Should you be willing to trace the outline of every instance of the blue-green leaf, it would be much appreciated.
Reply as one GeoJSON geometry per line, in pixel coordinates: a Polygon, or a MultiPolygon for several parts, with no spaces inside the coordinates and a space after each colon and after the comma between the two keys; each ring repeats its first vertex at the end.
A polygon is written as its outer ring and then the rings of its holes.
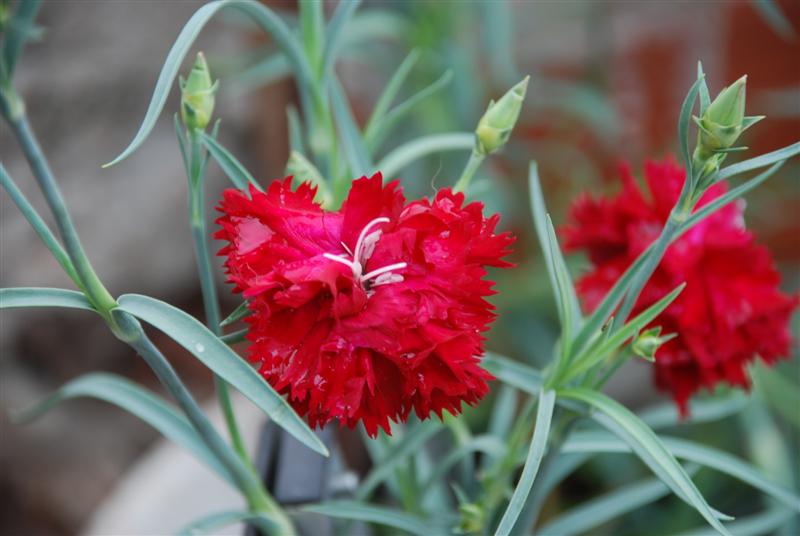
{"type": "Polygon", "coordinates": [[[327,28],[327,32],[322,64],[322,74],[326,75],[332,72],[335,66],[335,61],[342,43],[345,39],[345,29],[351,21],[355,12],[360,4],[360,0],[350,0],[348,1],[339,3],[327,28]]]}
{"type": "MultiPolygon", "coordinates": [[[[507,508],[503,515],[494,536],[508,536],[514,527],[521,512],[535,480],[547,443],[556,397],[555,390],[541,391],[539,397],[535,429],[520,479],[513,493],[507,508]]],[[[522,530],[527,530],[523,526],[522,530]]]]}
{"type": "Polygon", "coordinates": [[[374,169],[360,132],[351,111],[350,106],[338,81],[334,78],[329,84],[333,110],[341,138],[341,143],[350,168],[351,174],[355,177],[371,174],[374,169]]]}
{"type": "MultiPolygon", "coordinates": [[[[777,508],[773,508],[764,512],[739,519],[729,524],[728,527],[734,536],[759,536],[777,534],[783,534],[776,531],[787,524],[795,514],[788,510],[777,508]]],[[[714,536],[714,532],[704,528],[696,528],[698,529],[680,533],[679,536],[714,536]]]]}
{"type": "MultiPolygon", "coordinates": [[[[752,465],[736,457],[718,449],[702,445],[686,440],[662,436],[661,440],[666,449],[673,455],[684,460],[714,469],[740,480],[770,495],[794,510],[800,512],[800,497],[767,479],[752,465]]],[[[603,452],[610,453],[624,453],[631,452],[632,446],[607,433],[601,432],[575,432],[562,448],[564,453],[582,453],[586,452],[597,453],[603,452]]]]}
{"type": "Polygon", "coordinates": [[[439,78],[426,87],[393,108],[381,119],[372,125],[372,131],[365,130],[365,138],[370,148],[375,149],[379,146],[395,125],[412,111],[419,103],[435,94],[446,87],[454,77],[452,71],[448,70],[439,78]]]}
{"type": "Polygon", "coordinates": [[[364,130],[364,135],[367,142],[371,144],[371,139],[375,132],[376,125],[381,121],[388,111],[390,107],[420,56],[420,49],[413,49],[397,68],[379,97],[364,130]]]}
{"type": "Polygon", "coordinates": [[[559,396],[580,401],[599,411],[592,413],[592,418],[627,443],[630,447],[651,469],[663,481],[681,498],[696,509],[720,534],[729,535],[727,531],[686,472],[654,432],[629,410],[617,402],[599,392],[582,388],[559,390],[559,396]]]}
{"type": "Polygon", "coordinates": [[[220,323],[220,327],[225,327],[238,321],[250,314],[249,303],[246,299],[230,314],[220,323]]]}
{"type": "Polygon", "coordinates": [[[263,192],[263,189],[241,163],[225,148],[213,138],[202,131],[199,135],[206,148],[235,187],[246,192],[248,191],[248,185],[252,185],[263,192]]]}
{"type": "Polygon", "coordinates": [[[532,395],[538,395],[543,383],[543,376],[539,371],[529,366],[500,355],[489,352],[486,354],[481,363],[484,368],[503,382],[522,391],[532,395]]]}
{"type": "Polygon", "coordinates": [[[428,492],[432,490],[437,482],[444,477],[453,466],[466,457],[478,452],[484,453],[497,459],[505,453],[506,446],[502,438],[486,435],[472,437],[442,458],[436,461],[436,465],[430,475],[420,486],[421,490],[420,503],[424,499],[428,492]]]}
{"type": "Polygon", "coordinates": [[[571,337],[579,330],[582,321],[580,308],[573,284],[557,241],[553,227],[546,210],[536,163],[531,161],[529,169],[529,178],[531,209],[535,228],[543,253],[561,322],[562,334],[562,345],[569,346],[571,337]]]}
{"type": "Polygon", "coordinates": [[[225,511],[206,516],[189,524],[178,532],[178,536],[197,536],[218,533],[219,529],[237,523],[248,523],[258,528],[265,534],[271,534],[275,532],[276,525],[265,513],[255,513],[243,511],[225,511]]]}
{"type": "Polygon", "coordinates": [[[129,294],[120,297],[118,301],[120,309],[139,318],[163,331],[229,384],[238,390],[269,415],[274,422],[314,451],[327,456],[329,452],[322,442],[292,409],[284,398],[273,389],[248,363],[235,353],[200,322],[188,314],[164,302],[143,295],[129,294]]]}
{"type": "MultiPolygon", "coordinates": [[[[25,0],[17,3],[17,9],[12,17],[9,13],[10,20],[5,21],[5,31],[0,36],[2,40],[2,56],[0,60],[0,74],[10,80],[14,72],[18,60],[22,52],[26,40],[30,39],[31,35],[35,28],[34,21],[40,5],[40,0],[25,0]]],[[[10,11],[11,6],[3,8],[10,11]]]]}
{"type": "Polygon", "coordinates": [[[289,60],[301,85],[307,86],[312,79],[311,72],[302,50],[290,29],[272,10],[254,0],[218,0],[208,3],[197,10],[183,28],[174,43],[165,61],[158,79],[147,111],[140,127],[133,139],[120,155],[102,167],[106,167],[116,164],[129,156],[144,142],[154,126],[163,108],[183,61],[195,40],[208,21],[222,9],[228,7],[242,11],[271,36],[289,60]]]}
{"type": "Polygon", "coordinates": [[[786,40],[791,40],[796,38],[796,33],[791,22],[781,8],[776,0],[754,0],[753,3],[763,20],[779,35],[786,40]]]}
{"type": "Polygon", "coordinates": [[[692,110],[694,106],[696,98],[702,84],[704,84],[704,77],[699,77],[692,86],[687,94],[681,107],[678,124],[678,141],[685,168],[687,171],[687,181],[691,181],[692,161],[690,149],[689,131],[688,131],[691,121],[692,110]]]}
{"type": "Polygon", "coordinates": [[[724,397],[705,400],[694,400],[689,402],[689,417],[682,418],[673,402],[664,403],[652,408],[648,408],[639,413],[639,417],[650,427],[656,429],[672,426],[679,426],[717,421],[737,413],[747,405],[748,397],[740,392],[734,392],[724,397]]]}
{"type": "Polygon", "coordinates": [[[720,170],[714,175],[712,179],[714,183],[726,180],[736,175],[759,168],[768,166],[777,162],[785,160],[794,156],[800,153],[800,141],[783,148],[731,165],[720,170]]]}
{"type": "Polygon", "coordinates": [[[332,501],[320,504],[304,506],[302,510],[332,517],[370,522],[401,530],[422,536],[428,536],[430,532],[430,523],[422,518],[393,509],[354,501],[332,501]]]}
{"type": "Polygon", "coordinates": [[[366,500],[379,484],[391,476],[395,468],[418,450],[425,442],[442,429],[442,425],[436,421],[427,420],[417,425],[396,444],[391,447],[367,475],[355,493],[355,497],[360,500],[366,500]]]}
{"type": "Polygon", "coordinates": [[[163,436],[189,451],[201,462],[230,483],[234,484],[231,475],[208,448],[186,418],[164,400],[137,384],[119,376],[105,373],[90,373],[68,382],[47,398],[24,410],[12,413],[12,418],[17,422],[25,423],[41,417],[62,401],[80,397],[91,397],[111,403],[136,416],[160,432],[163,436]]]}
{"type": "Polygon", "coordinates": [[[381,172],[386,179],[395,178],[396,174],[406,166],[427,155],[442,152],[468,150],[472,149],[474,142],[474,133],[456,132],[452,133],[430,135],[421,137],[405,143],[397,147],[383,158],[375,167],[381,172]]]}
{"type": "Polygon", "coordinates": [[[82,309],[92,311],[96,311],[82,293],[70,290],[53,288],[20,287],[22,288],[12,288],[0,289],[0,309],[11,308],[42,307],[60,307],[82,309]]]}

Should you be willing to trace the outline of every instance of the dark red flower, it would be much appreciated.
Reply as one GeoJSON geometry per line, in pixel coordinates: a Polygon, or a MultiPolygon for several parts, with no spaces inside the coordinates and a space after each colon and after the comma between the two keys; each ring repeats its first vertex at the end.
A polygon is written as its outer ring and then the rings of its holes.
{"type": "MultiPolygon", "coordinates": [[[[766,248],[757,244],[752,233],[745,229],[743,217],[744,202],[728,204],[698,224],[671,245],[637,302],[634,314],[654,303],[685,280],[688,287],[652,324],[663,326],[662,333],[676,333],[677,337],[667,343],[656,352],[655,381],[660,389],[669,391],[685,416],[689,397],[701,388],[713,388],[719,381],[746,388],[750,385],[746,367],[757,355],[769,365],[788,354],[790,341],[789,318],[799,299],[780,293],[780,277],[766,248]]],[[[645,176],[649,197],[643,194],[627,166],[621,168],[623,191],[611,198],[593,198],[584,194],[571,207],[570,222],[563,230],[567,250],[586,250],[593,268],[577,281],[577,290],[588,310],[595,308],[619,276],[658,235],[679,195],[686,174],[672,159],[660,163],[650,162],[645,165],[645,176]]],[[[721,183],[709,189],[700,201],[701,206],[722,195],[728,187],[721,183]]]]}
{"type": "Polygon", "coordinates": [[[262,374],[315,427],[336,419],[352,428],[361,420],[370,436],[375,436],[379,426],[389,433],[391,421],[405,421],[413,408],[421,419],[434,412],[441,417],[443,410],[458,414],[462,401],[473,405],[486,394],[491,375],[480,366],[483,336],[494,316],[492,305],[485,300],[494,284],[484,279],[487,266],[511,266],[502,260],[513,240],[509,234],[494,234],[499,217],[484,218],[481,203],[464,204],[464,196],[446,189],[438,192],[432,201],[424,199],[407,203],[396,181],[384,186],[380,174],[355,181],[340,211],[325,211],[313,201],[315,192],[307,183],[292,191],[290,178],[272,183],[267,192],[227,190],[219,208],[224,215],[217,220],[222,228],[214,236],[229,243],[221,249],[230,282],[250,301],[249,358],[258,365],[262,374]]]}

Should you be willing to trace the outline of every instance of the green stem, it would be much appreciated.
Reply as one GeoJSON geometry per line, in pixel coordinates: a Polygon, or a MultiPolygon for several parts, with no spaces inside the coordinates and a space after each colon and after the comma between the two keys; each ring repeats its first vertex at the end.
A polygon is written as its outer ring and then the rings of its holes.
{"type": "Polygon", "coordinates": [[[26,114],[23,112],[14,117],[6,116],[49,206],[54,216],[59,233],[77,274],[86,292],[88,298],[103,317],[110,321],[110,311],[116,306],[116,302],[97,276],[83,248],[60,191],[48,163],[28,122],[26,114]]]}
{"type": "Polygon", "coordinates": [[[454,192],[465,192],[469,185],[473,176],[482,163],[486,156],[486,155],[473,148],[468,161],[460,177],[456,183],[453,189],[454,192]]]}
{"type": "MultiPolygon", "coordinates": [[[[195,258],[199,276],[207,327],[217,336],[221,336],[221,314],[213,270],[212,258],[208,247],[205,208],[205,190],[204,169],[205,156],[197,131],[191,130],[189,134],[190,144],[189,167],[189,203],[190,223],[195,253],[195,258]]],[[[243,440],[232,406],[228,384],[215,374],[214,379],[217,396],[230,436],[234,448],[248,467],[256,472],[243,440]]]]}
{"type": "Polygon", "coordinates": [[[279,506],[266,494],[258,478],[228,446],[204,414],[169,362],[147,336],[136,318],[129,314],[115,309],[113,313],[118,337],[132,347],[142,356],[164,386],[170,393],[209,448],[229,471],[246,497],[251,511],[269,514],[277,526],[276,535],[295,534],[291,522],[279,506]]]}

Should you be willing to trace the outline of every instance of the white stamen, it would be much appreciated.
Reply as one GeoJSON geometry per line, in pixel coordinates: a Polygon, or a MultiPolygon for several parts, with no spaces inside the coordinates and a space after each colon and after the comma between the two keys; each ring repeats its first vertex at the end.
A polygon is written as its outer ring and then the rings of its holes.
{"type": "MultiPolygon", "coordinates": [[[[391,273],[392,271],[407,268],[407,263],[403,262],[393,264],[374,270],[362,275],[364,267],[373,253],[382,234],[381,229],[368,234],[371,228],[380,223],[388,223],[390,218],[380,217],[369,222],[362,230],[356,243],[355,249],[351,252],[347,245],[343,241],[340,245],[351,255],[352,260],[348,259],[346,254],[338,254],[324,253],[323,257],[347,266],[352,270],[354,278],[362,285],[373,279],[371,287],[400,282],[405,279],[402,275],[391,273]]],[[[371,296],[375,292],[367,289],[367,296],[371,296]]]]}
{"type": "Polygon", "coordinates": [[[361,252],[363,245],[363,243],[368,231],[374,226],[380,223],[386,223],[390,222],[390,219],[386,217],[379,217],[369,222],[362,230],[358,238],[354,251],[353,258],[355,262],[362,262],[362,257],[361,252]]]}
{"type": "Polygon", "coordinates": [[[371,271],[361,277],[361,281],[365,281],[387,273],[397,269],[402,269],[406,267],[408,263],[403,262],[399,263],[393,264],[371,271]]]}
{"type": "Polygon", "coordinates": [[[372,284],[373,288],[377,286],[401,282],[405,279],[402,275],[390,273],[385,273],[378,276],[372,284]]]}

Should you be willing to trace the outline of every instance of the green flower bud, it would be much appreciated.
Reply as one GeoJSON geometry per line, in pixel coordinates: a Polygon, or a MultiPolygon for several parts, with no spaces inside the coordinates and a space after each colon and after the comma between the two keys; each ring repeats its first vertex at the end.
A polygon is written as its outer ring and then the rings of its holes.
{"type": "Polygon", "coordinates": [[[707,155],[722,149],[727,149],[733,146],[743,130],[743,123],[745,116],[746,83],[747,79],[746,74],[729,86],[723,89],[707,108],[698,122],[700,129],[699,144],[707,155]]]}
{"type": "Polygon", "coordinates": [[[527,77],[513,87],[496,102],[491,101],[485,113],[479,121],[476,131],[476,150],[483,155],[487,155],[496,151],[506,143],[518,119],[529,81],[529,77],[527,77]]]}
{"type": "Polygon", "coordinates": [[[459,506],[459,510],[460,516],[458,526],[456,530],[459,533],[465,533],[469,534],[478,533],[483,529],[485,521],[485,513],[483,509],[480,505],[473,503],[461,503],[459,506]]]}
{"type": "Polygon", "coordinates": [[[651,362],[655,360],[655,354],[659,347],[676,336],[676,334],[671,334],[661,337],[660,335],[662,327],[658,326],[641,332],[636,338],[631,346],[632,350],[634,354],[651,362]]]}
{"type": "Polygon", "coordinates": [[[202,52],[198,52],[197,58],[187,79],[180,79],[179,84],[181,91],[181,115],[184,125],[189,129],[204,130],[210,121],[215,103],[215,95],[218,88],[218,81],[212,82],[208,65],[202,52]]]}

